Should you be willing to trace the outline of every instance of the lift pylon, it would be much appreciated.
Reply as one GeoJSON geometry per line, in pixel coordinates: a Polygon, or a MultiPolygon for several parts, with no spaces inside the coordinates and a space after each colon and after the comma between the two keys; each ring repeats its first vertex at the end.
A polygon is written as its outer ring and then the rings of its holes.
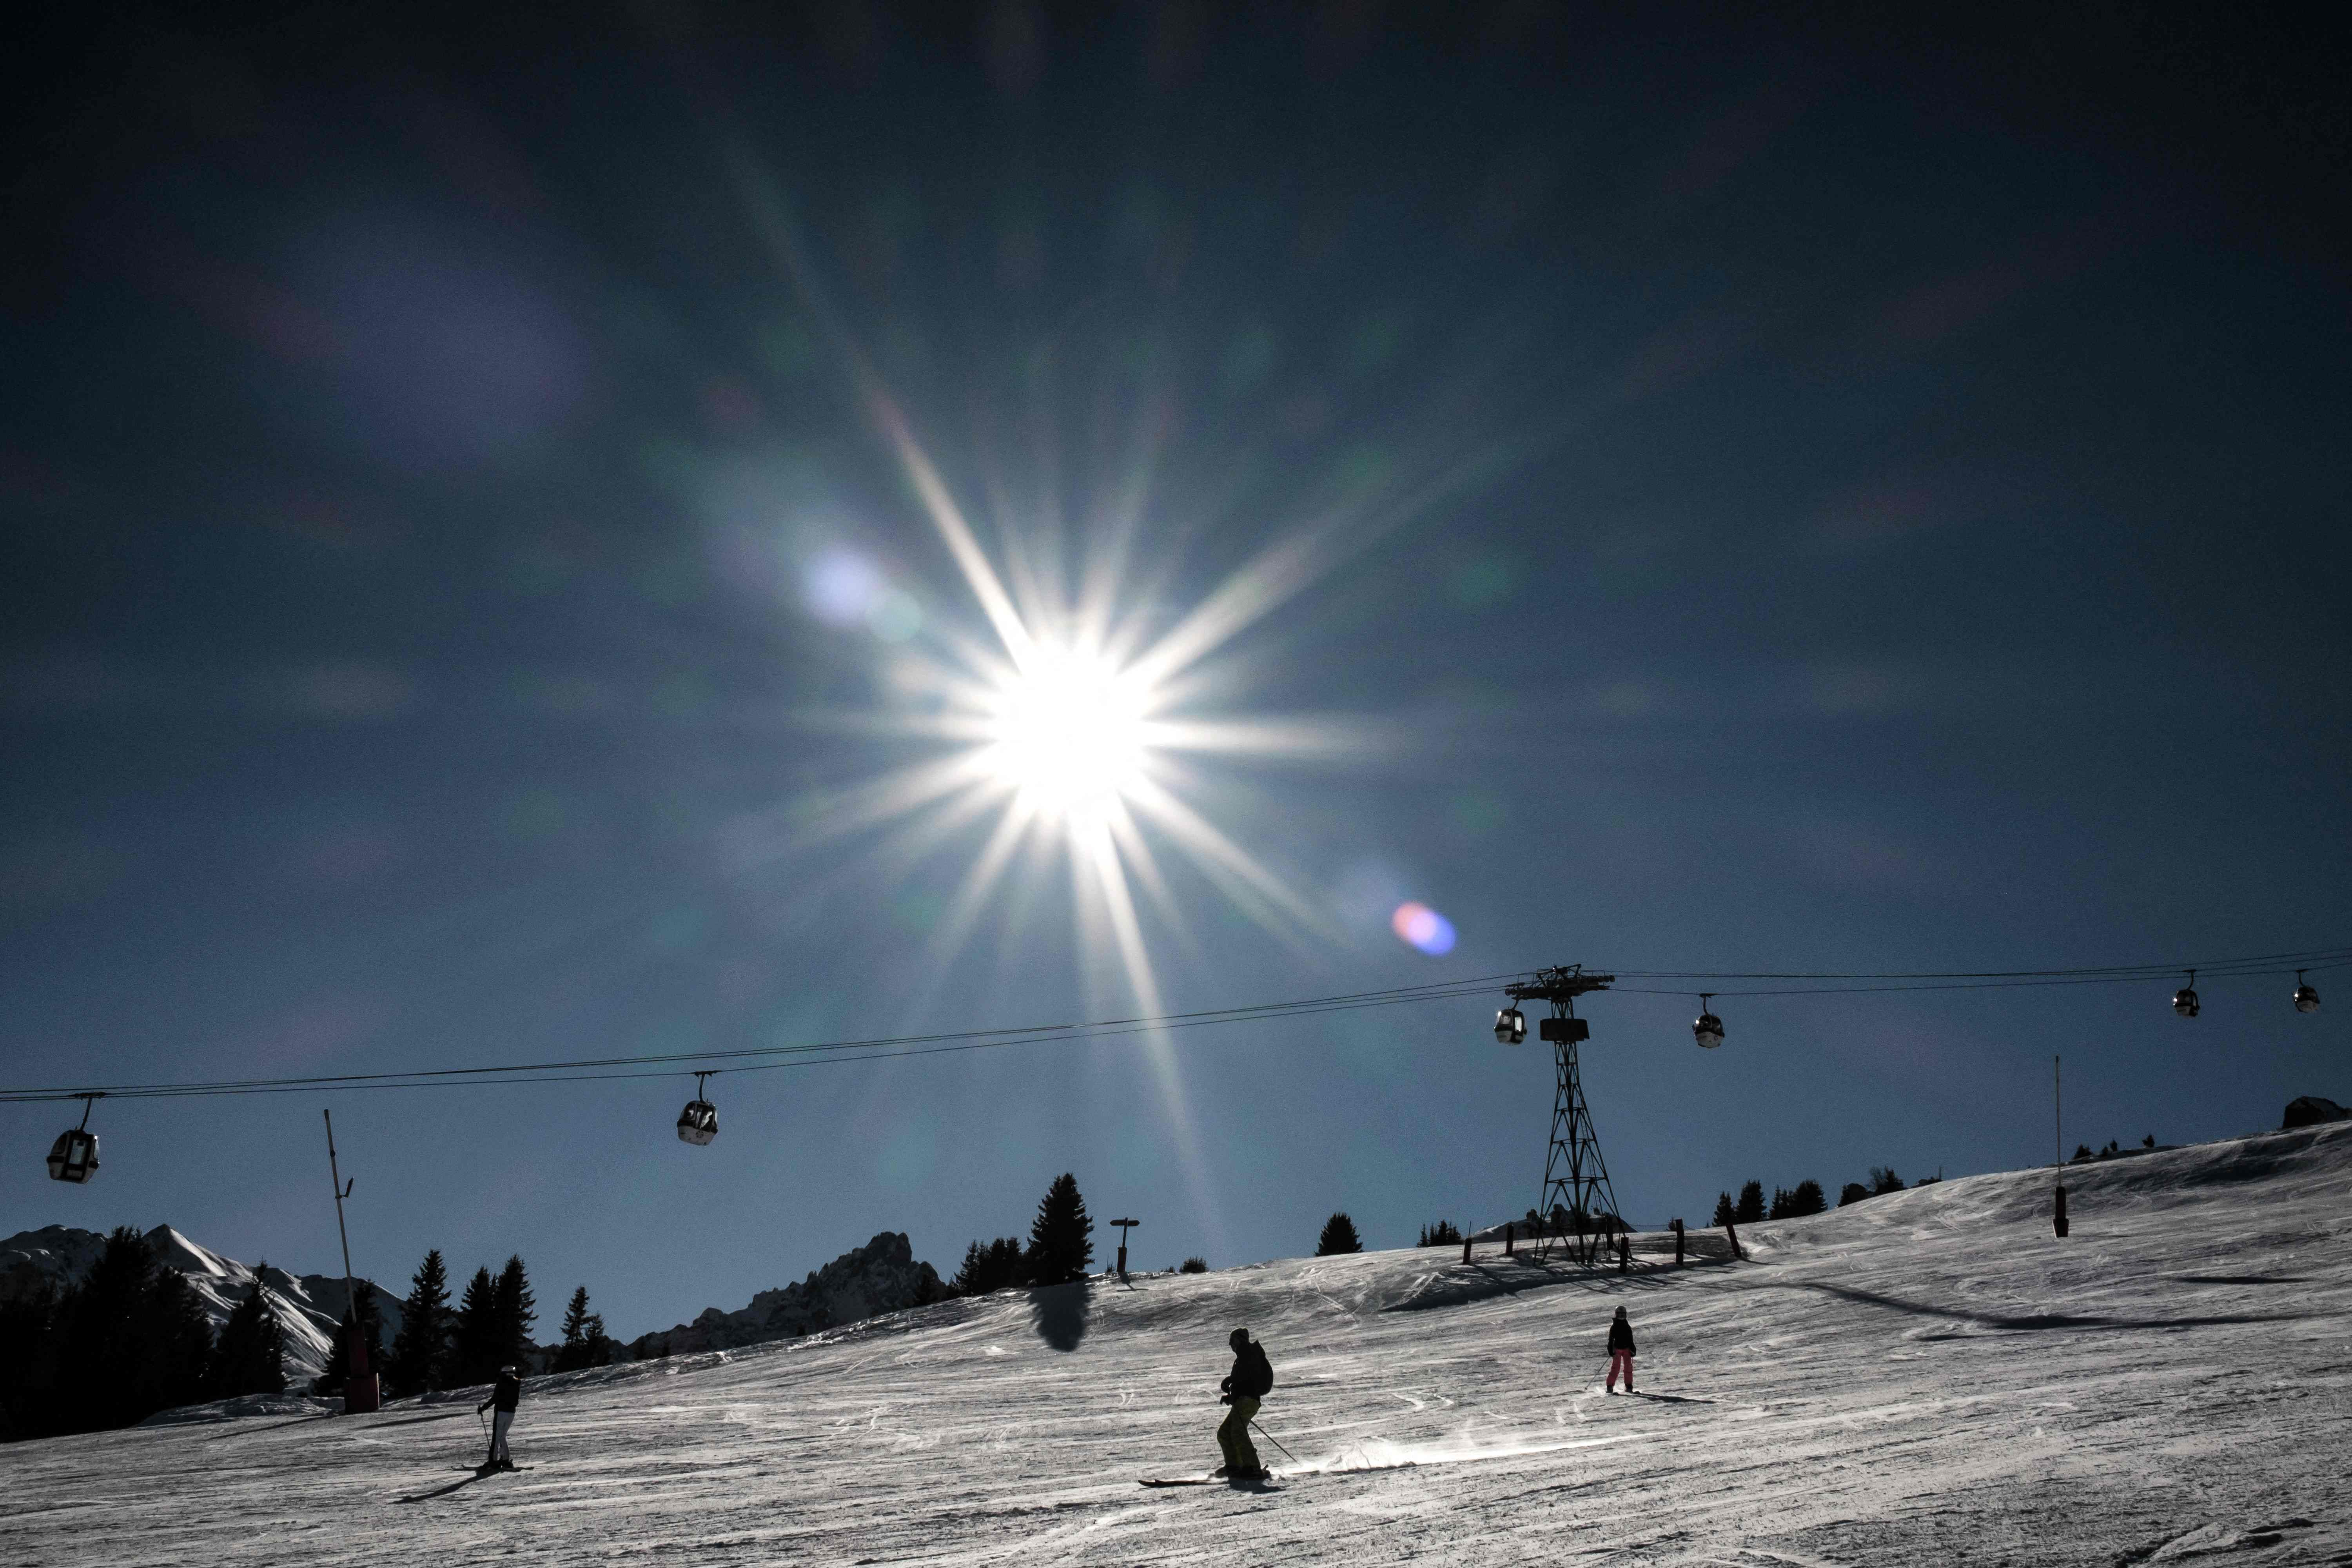
{"type": "Polygon", "coordinates": [[[1580,1081],[1577,1047],[1590,1037],[1589,1024],[1574,1016],[1574,998],[1610,986],[1614,975],[1584,973],[1580,964],[1540,970],[1534,981],[1509,984],[1505,991],[1512,999],[1549,1002],[1553,1016],[1539,1022],[1539,1036],[1555,1046],[1556,1099],[1539,1212],[1544,1221],[1538,1256],[1547,1256],[1556,1240],[1572,1259],[1586,1267],[1596,1263],[1609,1230],[1622,1224],[1580,1081]]]}

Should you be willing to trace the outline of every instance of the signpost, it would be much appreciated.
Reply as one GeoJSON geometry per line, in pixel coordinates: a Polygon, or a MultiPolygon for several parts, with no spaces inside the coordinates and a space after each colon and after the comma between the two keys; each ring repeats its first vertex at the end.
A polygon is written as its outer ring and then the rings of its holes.
{"type": "Polygon", "coordinates": [[[1126,1282],[1128,1272],[1128,1233],[1131,1228],[1139,1226],[1140,1222],[1131,1218],[1118,1218],[1107,1222],[1111,1226],[1121,1229],[1121,1237],[1117,1253],[1117,1272],[1122,1282],[1126,1282]]]}

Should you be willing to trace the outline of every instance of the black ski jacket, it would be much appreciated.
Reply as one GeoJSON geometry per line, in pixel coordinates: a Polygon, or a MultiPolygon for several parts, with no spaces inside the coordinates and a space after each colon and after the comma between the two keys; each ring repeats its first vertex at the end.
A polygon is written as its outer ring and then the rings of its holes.
{"type": "Polygon", "coordinates": [[[1275,1384],[1273,1371],[1261,1344],[1252,1342],[1237,1352],[1233,1370],[1221,1384],[1222,1390],[1235,1398],[1263,1399],[1275,1384]]]}
{"type": "Polygon", "coordinates": [[[488,1405],[500,1411],[512,1412],[518,1408],[521,1384],[520,1377],[501,1375],[498,1379],[488,1405]]]}
{"type": "Polygon", "coordinates": [[[1612,1320],[1609,1333],[1608,1347],[1612,1353],[1622,1352],[1630,1355],[1635,1353],[1635,1342],[1629,1322],[1623,1320],[1612,1320]]]}

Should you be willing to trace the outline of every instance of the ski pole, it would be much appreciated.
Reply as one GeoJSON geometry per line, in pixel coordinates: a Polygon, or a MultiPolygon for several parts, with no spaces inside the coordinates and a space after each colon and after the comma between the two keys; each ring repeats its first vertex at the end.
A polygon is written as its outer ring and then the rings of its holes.
{"type": "Polygon", "coordinates": [[[1253,1418],[1250,1422],[1250,1426],[1271,1443],[1296,1465],[1301,1463],[1293,1453],[1268,1434],[1253,1418]]]}

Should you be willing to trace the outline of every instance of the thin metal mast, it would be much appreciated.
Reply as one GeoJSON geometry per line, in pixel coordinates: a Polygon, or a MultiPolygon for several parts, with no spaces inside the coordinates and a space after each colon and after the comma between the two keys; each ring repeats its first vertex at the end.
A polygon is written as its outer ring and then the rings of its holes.
{"type": "Polygon", "coordinates": [[[331,1183],[333,1188],[345,1270],[349,1357],[345,1400],[345,1414],[369,1413],[380,1409],[380,1385],[377,1378],[371,1373],[362,1315],[350,1260],[343,1205],[356,1181],[346,1183],[341,1176],[332,1134],[331,1111],[322,1109],[331,1158],[331,1183]]]}
{"type": "Polygon", "coordinates": [[[1505,987],[1513,999],[1551,1002],[1553,1016],[1541,1022],[1539,1034],[1555,1046],[1556,1096],[1539,1212],[1544,1220],[1543,1251],[1548,1253],[1555,1234],[1574,1260],[1588,1267],[1598,1261],[1606,1226],[1619,1223],[1617,1205],[1580,1083],[1578,1046],[1590,1037],[1589,1026],[1573,1015],[1574,997],[1608,987],[1614,975],[1585,973],[1578,964],[1539,971],[1536,981],[1505,987]]]}
{"type": "Polygon", "coordinates": [[[331,1128],[331,1110],[321,1110],[325,1121],[331,1160],[331,1187],[333,1191],[345,1273],[347,1300],[352,1303],[354,1311],[356,1300],[353,1290],[348,1244],[348,1235],[343,1214],[343,1202],[349,1192],[341,1181],[331,1128]]]}

